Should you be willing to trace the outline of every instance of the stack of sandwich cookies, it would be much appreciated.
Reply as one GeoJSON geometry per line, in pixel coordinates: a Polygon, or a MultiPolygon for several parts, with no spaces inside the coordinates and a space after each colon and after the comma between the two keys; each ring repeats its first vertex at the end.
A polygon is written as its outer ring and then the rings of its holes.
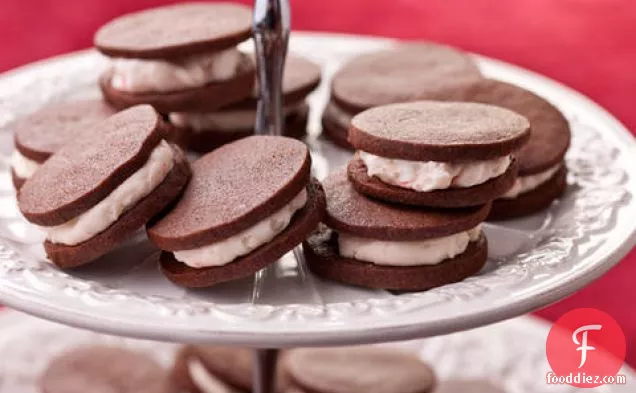
{"type": "MultiPolygon", "coordinates": [[[[178,351],[172,372],[172,378],[175,384],[185,391],[192,393],[226,393],[251,392],[253,388],[253,357],[252,350],[248,348],[201,345],[195,346],[185,346],[178,351]]],[[[281,367],[278,367],[276,381],[277,385],[276,392],[287,392],[287,384],[286,375],[282,371],[281,367]]]]}
{"type": "MultiPolygon", "coordinates": [[[[188,136],[188,145],[191,150],[204,153],[224,144],[253,134],[256,117],[258,93],[256,88],[253,96],[234,104],[224,107],[217,111],[207,112],[174,112],[169,114],[170,121],[174,126],[183,130],[188,136]]],[[[319,85],[321,73],[320,67],[314,63],[301,57],[290,55],[287,59],[284,72],[283,85],[283,92],[285,123],[284,135],[294,137],[301,137],[305,135],[309,110],[309,106],[305,101],[307,95],[319,85]]]]}
{"type": "Polygon", "coordinates": [[[123,108],[142,103],[150,104],[163,114],[178,111],[212,111],[249,97],[252,92],[255,78],[255,66],[249,56],[237,50],[236,45],[251,36],[251,10],[246,6],[229,3],[186,3],[156,8],[119,17],[102,27],[94,36],[94,43],[98,50],[111,59],[111,64],[100,80],[100,86],[106,99],[116,107],[123,108]]]}
{"type": "Polygon", "coordinates": [[[432,98],[440,91],[470,81],[477,80],[482,77],[478,68],[470,56],[454,48],[431,43],[412,43],[401,45],[395,48],[374,52],[356,57],[344,65],[334,76],[332,83],[331,100],[327,106],[323,115],[323,134],[337,144],[346,148],[352,148],[347,140],[347,131],[352,117],[365,110],[377,106],[432,98]]]}
{"type": "Polygon", "coordinates": [[[517,173],[517,165],[513,153],[526,143],[530,134],[530,125],[525,117],[504,108],[474,103],[449,103],[430,101],[418,101],[410,103],[394,104],[373,108],[355,116],[352,120],[349,132],[349,142],[358,150],[348,166],[348,175],[353,185],[359,192],[384,201],[410,205],[452,208],[481,205],[489,202],[504,194],[513,186],[517,173]]]}
{"type": "Polygon", "coordinates": [[[32,114],[14,121],[9,127],[14,133],[15,148],[11,161],[13,183],[16,189],[20,188],[25,181],[32,176],[39,167],[54,153],[67,143],[83,133],[92,131],[94,123],[101,121],[105,119],[116,112],[113,108],[100,100],[90,100],[56,104],[48,106],[32,114]]]}
{"type": "Polygon", "coordinates": [[[435,390],[436,384],[436,378],[432,369],[415,355],[388,349],[373,347],[346,347],[344,348],[333,348],[295,349],[288,352],[282,357],[283,369],[288,375],[290,386],[288,393],[429,393],[435,390]]]}
{"type": "Polygon", "coordinates": [[[49,158],[21,188],[18,198],[19,209],[27,220],[42,227],[46,232],[45,250],[49,259],[62,268],[74,267],[91,261],[105,254],[145,225],[153,217],[179,196],[188,181],[190,174],[189,164],[180,149],[166,142],[161,135],[163,123],[158,113],[150,106],[144,105],[128,109],[94,125],[92,130],[71,141],[49,158]]]}
{"type": "Polygon", "coordinates": [[[489,213],[490,205],[460,209],[435,210],[388,204],[366,197],[356,192],[348,180],[344,169],[330,175],[323,184],[327,198],[327,213],[323,221],[326,225],[317,230],[302,246],[310,270],[321,277],[359,286],[395,290],[424,290],[458,281],[476,273],[483,267],[487,258],[487,243],[480,226],[489,213]]]}
{"type": "Polygon", "coordinates": [[[248,276],[273,263],[306,238],[324,216],[325,196],[320,183],[310,178],[310,155],[305,143],[286,137],[266,136],[252,136],[226,145],[198,159],[192,166],[193,176],[181,199],[170,211],[147,227],[149,238],[162,250],[161,265],[164,274],[175,283],[188,287],[204,287],[248,276]]]}
{"type": "Polygon", "coordinates": [[[528,141],[515,155],[519,165],[518,176],[513,186],[500,198],[493,202],[490,219],[501,219],[512,218],[534,213],[548,206],[564,192],[566,187],[566,171],[564,157],[569,147],[571,136],[570,128],[567,119],[552,104],[535,94],[520,87],[503,82],[489,79],[484,79],[447,90],[438,98],[451,101],[465,101],[496,105],[516,112],[524,116],[529,120],[532,131],[528,141]]]}

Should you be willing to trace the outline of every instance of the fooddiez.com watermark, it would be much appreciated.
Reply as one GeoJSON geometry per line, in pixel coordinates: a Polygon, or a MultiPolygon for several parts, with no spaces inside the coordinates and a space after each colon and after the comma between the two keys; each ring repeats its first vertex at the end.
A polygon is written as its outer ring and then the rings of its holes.
{"type": "Polygon", "coordinates": [[[616,321],[608,314],[596,309],[585,308],[570,311],[557,320],[550,330],[546,344],[546,354],[552,371],[546,373],[546,384],[566,384],[577,387],[588,388],[609,384],[627,384],[627,377],[619,372],[625,360],[626,345],[624,333],[616,321]]]}

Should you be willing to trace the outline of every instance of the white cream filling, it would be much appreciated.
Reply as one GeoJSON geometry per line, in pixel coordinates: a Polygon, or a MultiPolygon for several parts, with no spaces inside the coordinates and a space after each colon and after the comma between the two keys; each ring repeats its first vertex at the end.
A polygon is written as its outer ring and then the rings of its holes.
{"type": "Polygon", "coordinates": [[[196,387],[203,393],[238,393],[238,391],[227,384],[207,371],[204,365],[199,360],[193,359],[187,363],[188,371],[190,378],[196,387]]]}
{"type": "Polygon", "coordinates": [[[325,108],[323,116],[328,118],[346,128],[348,127],[354,115],[345,111],[345,110],[332,101],[330,101],[325,108]]]}
{"type": "Polygon", "coordinates": [[[560,163],[540,173],[530,175],[517,177],[513,186],[502,196],[499,198],[506,199],[513,199],[524,193],[535,189],[549,180],[561,167],[563,163],[560,163]]]}
{"type": "Polygon", "coordinates": [[[111,63],[112,71],[111,86],[117,90],[132,92],[162,92],[180,90],[191,88],[200,87],[212,81],[229,79],[235,75],[242,56],[238,49],[233,48],[218,52],[198,54],[173,61],[158,59],[142,59],[114,58],[111,63]]]}
{"type": "Polygon", "coordinates": [[[161,141],[159,145],[153,150],[147,162],[138,170],[112,191],[109,195],[87,211],[69,221],[57,226],[43,228],[47,233],[46,239],[53,243],[69,245],[76,245],[93,237],[106,229],[112,224],[125,212],[154,190],[166,177],[174,165],[174,152],[171,146],[165,141],[161,141]]]}
{"type": "MultiPolygon", "coordinates": [[[[251,129],[255,126],[257,113],[256,109],[246,109],[242,110],[229,110],[207,113],[174,112],[169,114],[170,123],[178,127],[185,128],[189,128],[196,132],[215,131],[233,131],[251,129]]],[[[309,108],[305,102],[284,108],[284,116],[295,114],[301,115],[308,112],[309,108]]]]}
{"type": "Polygon", "coordinates": [[[338,238],[339,252],[342,256],[381,265],[392,266],[406,266],[433,265],[454,257],[464,252],[470,242],[478,240],[481,235],[481,224],[469,230],[440,238],[435,238],[418,241],[386,241],[360,237],[351,234],[339,233],[338,238]]]}
{"type": "Polygon", "coordinates": [[[505,172],[511,163],[511,157],[507,156],[481,161],[459,162],[411,161],[377,156],[367,152],[359,151],[359,156],[366,166],[368,175],[377,177],[385,183],[421,192],[425,192],[438,189],[459,188],[465,188],[484,183],[490,179],[499,176],[505,172]]]}
{"type": "Polygon", "coordinates": [[[17,177],[23,179],[27,179],[31,177],[40,166],[41,164],[33,160],[26,157],[16,150],[14,150],[11,159],[11,166],[17,177]]]}
{"type": "Polygon", "coordinates": [[[247,254],[271,240],[288,226],[294,213],[305,205],[307,201],[307,191],[303,190],[299,194],[280,210],[253,226],[235,235],[223,240],[196,249],[174,251],[174,258],[193,268],[200,268],[212,266],[220,266],[228,264],[238,257],[247,254]]]}

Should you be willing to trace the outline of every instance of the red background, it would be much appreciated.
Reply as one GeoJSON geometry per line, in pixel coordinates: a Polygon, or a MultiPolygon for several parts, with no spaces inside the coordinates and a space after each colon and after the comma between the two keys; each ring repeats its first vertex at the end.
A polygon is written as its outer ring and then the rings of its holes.
{"type": "MultiPolygon", "coordinates": [[[[333,0],[291,0],[293,11],[293,28],[300,30],[313,30],[389,36],[410,39],[428,39],[455,45],[465,49],[504,60],[544,74],[575,88],[592,98],[613,113],[631,129],[636,129],[636,111],[634,105],[636,86],[636,0],[333,0]]],[[[172,2],[157,0],[0,0],[0,72],[32,61],[91,46],[91,35],[99,25],[122,13],[172,2]]],[[[554,320],[568,310],[579,307],[599,308],[616,318],[624,330],[628,341],[628,362],[636,366],[636,310],[633,305],[636,292],[633,288],[636,277],[636,252],[632,251],[622,263],[601,279],[568,299],[539,312],[541,316],[554,320]]]]}

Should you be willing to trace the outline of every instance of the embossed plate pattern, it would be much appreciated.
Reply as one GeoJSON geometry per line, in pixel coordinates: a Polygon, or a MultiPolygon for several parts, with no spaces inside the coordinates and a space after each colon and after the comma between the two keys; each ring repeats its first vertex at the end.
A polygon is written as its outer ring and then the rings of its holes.
{"type": "MultiPolygon", "coordinates": [[[[0,132],[2,160],[0,164],[0,302],[42,317],[77,326],[124,335],[165,340],[220,342],[258,346],[324,345],[396,340],[428,336],[466,329],[523,314],[569,295],[604,273],[622,258],[634,244],[636,227],[636,179],[632,172],[636,165],[636,143],[628,131],[609,114],[578,93],[538,75],[495,60],[476,57],[485,74],[529,88],[557,104],[571,122],[574,136],[568,159],[570,187],[565,197],[543,214],[505,225],[486,225],[491,246],[489,263],[482,273],[463,282],[420,293],[394,294],[343,286],[314,278],[290,255],[255,277],[206,290],[186,291],[169,283],[156,269],[157,251],[140,235],[109,256],[92,265],[67,273],[58,270],[46,261],[40,244],[42,233],[25,222],[17,212],[9,174],[11,130],[0,132]]],[[[0,77],[0,127],[48,102],[99,95],[94,82],[105,60],[90,50],[38,63],[0,77]]],[[[291,50],[322,63],[326,80],[310,99],[312,107],[309,143],[313,149],[314,169],[319,178],[347,161],[348,154],[318,137],[320,111],[328,98],[328,79],[341,61],[354,54],[391,45],[394,41],[361,37],[297,33],[291,40],[291,50]]]]}

